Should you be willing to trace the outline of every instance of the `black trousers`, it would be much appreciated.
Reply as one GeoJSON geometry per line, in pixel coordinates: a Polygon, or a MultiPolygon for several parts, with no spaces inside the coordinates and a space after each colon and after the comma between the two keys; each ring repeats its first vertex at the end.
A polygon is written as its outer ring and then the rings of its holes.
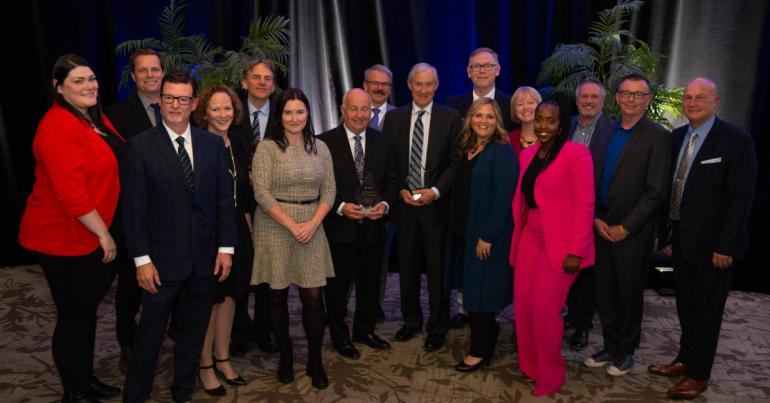
{"type": "Polygon", "coordinates": [[[682,256],[679,241],[678,225],[674,224],[672,244],[677,311],[682,331],[680,339],[680,348],[677,360],[687,365],[687,377],[699,380],[709,380],[717,347],[725,305],[734,274],[734,266],[727,269],[717,269],[711,264],[698,264],[689,262],[682,256]]]}
{"type": "Polygon", "coordinates": [[[420,303],[421,272],[424,267],[427,278],[430,317],[427,322],[427,331],[431,334],[445,336],[449,328],[449,306],[448,295],[444,291],[444,260],[447,232],[445,227],[425,222],[418,213],[413,220],[403,220],[398,222],[398,229],[397,244],[399,264],[399,275],[401,298],[401,308],[405,326],[422,330],[423,316],[420,303]]]}
{"type": "Polygon", "coordinates": [[[565,320],[577,329],[584,330],[588,330],[592,328],[593,319],[595,307],[596,289],[595,284],[596,281],[595,276],[596,271],[594,265],[580,271],[569,292],[567,299],[568,316],[565,320]]]}
{"type": "Polygon", "coordinates": [[[141,289],[137,283],[136,274],[136,268],[133,261],[128,252],[124,238],[115,238],[118,248],[116,261],[118,274],[117,286],[115,300],[116,328],[116,334],[120,347],[133,347],[136,325],[136,318],[141,301],[141,289]]]}
{"type": "Polygon", "coordinates": [[[471,330],[471,343],[469,355],[482,358],[490,357],[494,354],[496,347],[498,335],[500,331],[500,327],[496,320],[496,312],[469,312],[468,322],[471,330]]]}
{"type": "Polygon", "coordinates": [[[149,397],[152,389],[158,353],[165,336],[166,329],[172,310],[176,309],[177,323],[173,362],[174,366],[174,381],[171,387],[172,396],[175,401],[190,400],[195,383],[197,364],[215,296],[216,278],[212,275],[200,280],[193,275],[183,281],[163,281],[155,296],[142,289],[142,312],[136,332],[136,338],[125,381],[123,402],[145,402],[149,397]]]}
{"type": "Polygon", "coordinates": [[[355,273],[355,297],[356,305],[353,323],[353,335],[364,335],[374,332],[380,305],[379,296],[381,280],[382,263],[384,252],[383,241],[373,244],[368,242],[363,231],[358,231],[357,239],[351,243],[335,242],[329,242],[336,277],[328,278],[324,291],[326,306],[326,315],[332,341],[335,345],[339,345],[349,340],[350,336],[348,327],[345,320],[347,314],[348,294],[352,279],[355,273]]]}
{"type": "Polygon", "coordinates": [[[271,340],[271,336],[269,310],[269,285],[265,283],[251,287],[249,294],[253,293],[255,302],[254,307],[253,320],[249,315],[249,295],[237,301],[231,337],[232,344],[246,345],[250,339],[262,342],[271,340]]]}
{"type": "Polygon", "coordinates": [[[653,241],[629,239],[616,243],[612,243],[596,236],[596,307],[601,320],[604,340],[604,349],[618,356],[633,354],[640,341],[643,306],[643,294],[649,267],[653,241]]]}
{"type": "Polygon", "coordinates": [[[57,319],[52,338],[52,354],[65,391],[73,393],[83,392],[87,389],[93,372],[93,367],[97,309],[112,283],[116,270],[114,262],[107,264],[102,263],[103,251],[99,248],[86,256],[56,256],[35,252],[34,256],[41,265],[50,289],[57,311],[57,319]]]}

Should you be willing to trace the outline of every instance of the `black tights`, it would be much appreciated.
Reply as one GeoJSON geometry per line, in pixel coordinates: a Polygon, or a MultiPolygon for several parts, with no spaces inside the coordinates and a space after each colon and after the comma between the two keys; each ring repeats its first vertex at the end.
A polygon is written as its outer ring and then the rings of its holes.
{"type": "MultiPolygon", "coordinates": [[[[323,287],[311,288],[299,288],[299,294],[302,304],[302,322],[308,341],[308,359],[320,359],[321,349],[323,341],[324,327],[324,314],[323,287]]],[[[271,289],[269,295],[271,327],[280,349],[284,352],[291,347],[291,340],[289,336],[288,288],[277,290],[271,289]]]]}

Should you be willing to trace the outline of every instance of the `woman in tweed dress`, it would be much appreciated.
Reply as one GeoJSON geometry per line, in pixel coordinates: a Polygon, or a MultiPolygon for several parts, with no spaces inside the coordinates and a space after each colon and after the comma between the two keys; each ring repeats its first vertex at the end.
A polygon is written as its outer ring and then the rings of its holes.
{"type": "Polygon", "coordinates": [[[328,277],[334,277],[332,261],[322,222],[334,202],[336,190],[330,153],[324,144],[315,140],[310,117],[308,100],[301,90],[288,88],[277,103],[274,118],[270,120],[264,140],[257,147],[252,164],[252,173],[255,197],[258,203],[254,220],[254,262],[251,284],[270,283],[270,315],[272,328],[280,349],[280,357],[277,379],[284,384],[294,380],[292,346],[288,328],[288,288],[290,284],[297,284],[303,308],[302,321],[308,340],[307,373],[316,389],[325,389],[329,384],[322,365],[321,350],[324,327],[324,308],[322,291],[328,277]]]}

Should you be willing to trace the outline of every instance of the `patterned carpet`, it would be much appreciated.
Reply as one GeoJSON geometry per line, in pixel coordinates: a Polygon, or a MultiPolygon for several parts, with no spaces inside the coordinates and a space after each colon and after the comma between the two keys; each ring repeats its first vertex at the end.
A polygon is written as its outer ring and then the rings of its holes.
{"type": "MultiPolygon", "coordinates": [[[[580,354],[565,349],[568,365],[567,382],[558,394],[539,399],[531,397],[532,384],[525,381],[518,371],[511,341],[510,308],[501,315],[502,329],[498,350],[490,368],[471,374],[457,374],[452,367],[463,355],[469,341],[469,330],[450,331],[446,347],[435,354],[422,351],[422,338],[416,338],[407,343],[393,343],[393,352],[378,352],[361,345],[362,359],[355,361],[345,360],[333,352],[327,337],[324,354],[326,369],[331,381],[330,388],[319,392],[313,389],[304,371],[306,347],[300,321],[299,304],[295,292],[290,295],[291,329],[295,342],[295,370],[297,378],[293,384],[281,385],[274,378],[278,357],[253,350],[242,359],[233,359],[236,368],[250,384],[239,388],[228,387],[228,396],[216,400],[197,390],[193,399],[204,402],[245,402],[260,401],[303,402],[367,402],[371,401],[404,402],[489,402],[509,401],[608,402],[649,402],[666,400],[665,391],[673,384],[672,380],[646,374],[647,364],[668,361],[674,355],[679,334],[673,298],[660,296],[649,290],[645,296],[645,315],[641,348],[638,352],[639,363],[628,376],[612,379],[601,369],[588,369],[579,364],[597,345],[601,338],[595,331],[591,336],[591,346],[580,354]]],[[[51,402],[61,398],[62,389],[50,352],[50,336],[55,318],[55,310],[41,271],[36,265],[0,269],[0,402],[51,402]]],[[[770,401],[770,295],[735,292],[729,298],[717,357],[709,390],[696,401],[702,402],[733,402],[770,401]]],[[[122,383],[123,377],[117,368],[118,349],[114,335],[114,287],[100,307],[95,366],[97,376],[108,383],[122,383]]],[[[389,319],[379,327],[379,334],[390,339],[399,327],[398,275],[390,274],[389,291],[384,307],[389,319]]],[[[153,401],[169,401],[171,342],[167,340],[162,351],[152,397],[153,401]]]]}

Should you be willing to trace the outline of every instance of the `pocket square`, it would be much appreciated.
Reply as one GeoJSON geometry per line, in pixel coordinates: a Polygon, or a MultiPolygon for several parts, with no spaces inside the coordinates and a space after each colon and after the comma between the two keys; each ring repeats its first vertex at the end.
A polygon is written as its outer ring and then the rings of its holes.
{"type": "Polygon", "coordinates": [[[720,163],[722,160],[721,156],[716,158],[714,158],[706,160],[701,161],[701,164],[713,164],[720,163]]]}

